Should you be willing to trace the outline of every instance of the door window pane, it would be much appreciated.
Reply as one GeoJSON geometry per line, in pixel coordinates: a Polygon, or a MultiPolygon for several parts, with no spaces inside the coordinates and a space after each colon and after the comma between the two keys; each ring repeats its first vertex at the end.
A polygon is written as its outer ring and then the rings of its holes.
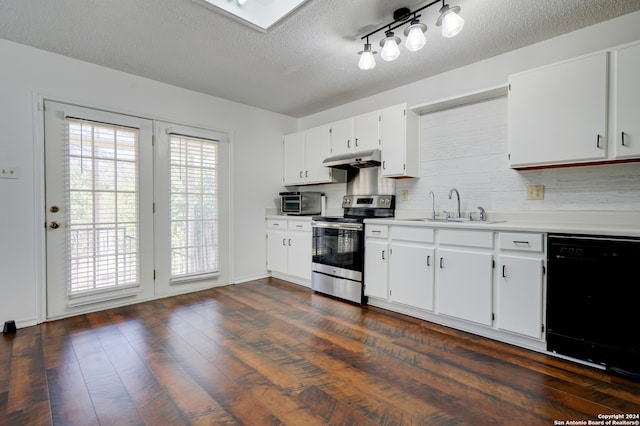
{"type": "Polygon", "coordinates": [[[66,230],[68,246],[68,294],[72,295],[97,290],[137,285],[139,281],[138,201],[137,146],[138,130],[129,128],[69,118],[68,122],[67,189],[68,217],[66,230]]]}
{"type": "Polygon", "coordinates": [[[170,165],[171,259],[171,278],[212,273],[218,271],[218,216],[216,207],[217,191],[217,150],[218,146],[216,141],[176,135],[170,135],[170,165]]]}

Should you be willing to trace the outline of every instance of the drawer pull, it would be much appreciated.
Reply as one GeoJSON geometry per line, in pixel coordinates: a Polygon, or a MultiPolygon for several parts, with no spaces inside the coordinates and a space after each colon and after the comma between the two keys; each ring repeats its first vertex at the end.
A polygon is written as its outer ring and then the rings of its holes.
{"type": "Polygon", "coordinates": [[[427,257],[427,261],[426,263],[429,268],[431,266],[430,261],[430,257],[432,256],[428,255],[427,257]]]}
{"type": "Polygon", "coordinates": [[[382,232],[379,230],[371,230],[371,233],[375,233],[379,234],[382,232]]]}
{"type": "Polygon", "coordinates": [[[528,245],[526,246],[530,245],[529,241],[521,241],[515,240],[512,242],[516,245],[528,245]]]}

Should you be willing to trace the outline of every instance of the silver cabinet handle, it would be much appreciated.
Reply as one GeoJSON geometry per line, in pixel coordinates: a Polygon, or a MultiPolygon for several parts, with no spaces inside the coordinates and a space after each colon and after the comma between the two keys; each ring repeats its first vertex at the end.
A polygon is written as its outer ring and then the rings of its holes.
{"type": "Polygon", "coordinates": [[[301,170],[299,173],[299,177],[302,178],[303,176],[302,177],[303,172],[301,170]]]}
{"type": "Polygon", "coordinates": [[[439,266],[442,270],[443,268],[443,257],[440,258],[439,266]]]}
{"type": "Polygon", "coordinates": [[[350,139],[348,139],[347,142],[347,147],[350,148],[350,139]]]}
{"type": "Polygon", "coordinates": [[[527,241],[521,241],[515,240],[512,242],[516,245],[527,245],[527,246],[531,244],[527,241]]]}
{"type": "Polygon", "coordinates": [[[288,246],[291,246],[291,239],[288,239],[288,246]]]}
{"type": "Polygon", "coordinates": [[[385,251],[387,250],[382,250],[382,260],[385,260],[385,251]]]}
{"type": "Polygon", "coordinates": [[[598,134],[597,137],[597,143],[596,145],[598,149],[601,149],[601,135],[598,134]]]}
{"type": "Polygon", "coordinates": [[[430,261],[430,255],[428,255],[427,258],[427,262],[426,262],[428,267],[429,267],[431,266],[430,261]]]}
{"type": "Polygon", "coordinates": [[[621,144],[622,146],[626,146],[625,141],[625,132],[621,132],[621,144]]]}
{"type": "Polygon", "coordinates": [[[286,246],[286,238],[283,238],[282,245],[285,246],[286,246]]]}
{"type": "Polygon", "coordinates": [[[355,138],[355,146],[358,147],[358,138],[355,138]]]}
{"type": "Polygon", "coordinates": [[[505,278],[506,278],[506,265],[503,265],[502,268],[502,277],[505,278]]]}

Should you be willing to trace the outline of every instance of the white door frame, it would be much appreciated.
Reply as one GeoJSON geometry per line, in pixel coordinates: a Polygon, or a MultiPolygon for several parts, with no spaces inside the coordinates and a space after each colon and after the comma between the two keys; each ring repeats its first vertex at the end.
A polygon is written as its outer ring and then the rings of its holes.
{"type": "Polygon", "coordinates": [[[228,186],[229,196],[228,216],[229,236],[226,248],[229,254],[228,269],[229,267],[228,284],[234,284],[236,280],[234,248],[235,250],[234,236],[235,224],[234,159],[234,131],[230,129],[214,127],[205,123],[189,123],[169,117],[154,116],[153,114],[141,114],[135,111],[131,111],[124,107],[97,105],[94,101],[75,98],[50,92],[34,90],[32,94],[32,115],[33,179],[34,183],[33,192],[34,222],[34,249],[35,305],[36,317],[24,322],[25,327],[47,322],[46,289],[46,236],[45,197],[45,156],[44,133],[44,101],[47,100],[101,110],[115,112],[155,120],[165,121],[187,126],[205,128],[228,135],[229,151],[229,182],[228,186]]]}

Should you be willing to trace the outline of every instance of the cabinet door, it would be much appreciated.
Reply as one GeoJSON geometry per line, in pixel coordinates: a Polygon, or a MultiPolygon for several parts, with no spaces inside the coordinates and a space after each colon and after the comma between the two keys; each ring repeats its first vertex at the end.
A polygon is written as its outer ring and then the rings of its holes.
{"type": "Polygon", "coordinates": [[[352,117],[347,119],[332,123],[330,127],[331,151],[331,155],[338,155],[353,152],[354,147],[353,136],[353,121],[352,117]]]}
{"type": "Polygon", "coordinates": [[[354,139],[354,151],[359,151],[376,149],[380,149],[380,137],[379,133],[380,119],[380,113],[377,111],[357,116],[353,119],[354,139]]]}
{"type": "Polygon", "coordinates": [[[492,278],[493,258],[492,254],[450,249],[438,249],[436,271],[437,277],[437,307],[439,313],[448,315],[486,325],[492,326],[492,278]]]}
{"type": "Polygon", "coordinates": [[[392,301],[419,308],[432,311],[433,307],[434,287],[434,274],[435,252],[432,247],[404,242],[394,242],[390,243],[391,253],[389,265],[389,277],[390,297],[392,301]]]}
{"type": "Polygon", "coordinates": [[[288,269],[288,259],[287,254],[288,234],[286,231],[270,230],[267,235],[267,269],[274,272],[287,273],[288,269]]]}
{"type": "Polygon", "coordinates": [[[615,76],[616,98],[615,125],[614,129],[615,135],[615,158],[629,158],[640,157],[640,78],[640,43],[632,46],[620,49],[616,53],[616,67],[615,76]]]}
{"type": "Polygon", "coordinates": [[[543,261],[539,258],[529,258],[514,256],[500,255],[499,260],[498,298],[497,305],[497,325],[500,329],[510,331],[540,339],[542,331],[542,307],[543,261]]]}
{"type": "Polygon", "coordinates": [[[382,131],[382,171],[384,176],[394,176],[403,175],[405,171],[406,114],[406,108],[403,104],[383,109],[382,112],[382,121],[381,125],[382,131]]]}
{"type": "Polygon", "coordinates": [[[283,139],[283,168],[283,185],[296,185],[304,183],[305,159],[305,132],[299,132],[289,135],[285,135],[283,139]]]}
{"type": "Polygon", "coordinates": [[[510,90],[508,96],[510,159],[511,167],[519,167],[541,165],[564,164],[602,160],[607,158],[607,144],[606,139],[608,54],[605,52],[515,75],[510,77],[510,90]]]}
{"type": "Polygon", "coordinates": [[[290,232],[287,242],[288,250],[288,274],[303,278],[307,280],[311,280],[312,240],[312,232],[290,232]]]}
{"type": "Polygon", "coordinates": [[[306,131],[305,139],[305,180],[307,184],[328,182],[331,181],[331,169],[322,165],[323,160],[329,156],[329,125],[324,125],[306,131]]]}
{"type": "Polygon", "coordinates": [[[388,243],[385,241],[367,240],[365,244],[365,269],[364,274],[365,286],[364,291],[365,295],[384,299],[388,299],[388,243]]]}

